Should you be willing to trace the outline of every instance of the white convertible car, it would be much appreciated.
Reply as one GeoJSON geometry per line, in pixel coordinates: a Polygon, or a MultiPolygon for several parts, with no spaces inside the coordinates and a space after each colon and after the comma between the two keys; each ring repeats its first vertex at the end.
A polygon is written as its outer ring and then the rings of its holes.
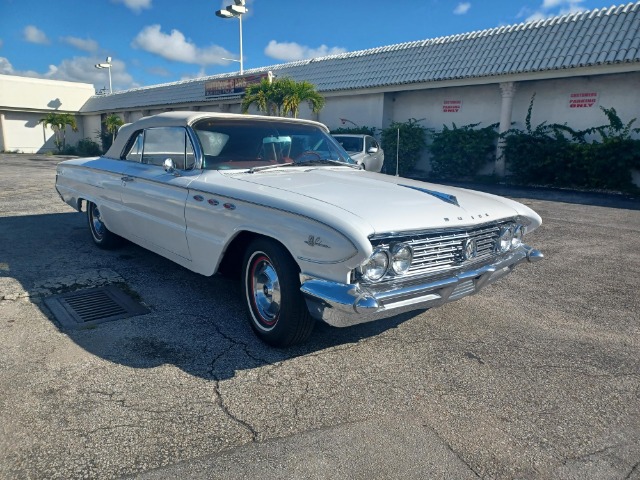
{"type": "Polygon", "coordinates": [[[304,341],[310,334],[316,319],[336,326],[347,326],[392,316],[402,312],[433,307],[470,295],[512,271],[518,263],[539,261],[544,255],[523,243],[523,237],[541,225],[541,218],[531,209],[515,201],[483,193],[425,183],[361,170],[320,123],[304,120],[258,116],[191,112],[171,112],[140,119],[121,128],[113,145],[103,157],[66,160],[57,166],[56,188],[63,200],[79,211],[85,208],[93,241],[101,248],[115,247],[123,237],[204,276],[222,272],[239,273],[250,324],[259,337],[271,345],[283,347],[304,341]]]}

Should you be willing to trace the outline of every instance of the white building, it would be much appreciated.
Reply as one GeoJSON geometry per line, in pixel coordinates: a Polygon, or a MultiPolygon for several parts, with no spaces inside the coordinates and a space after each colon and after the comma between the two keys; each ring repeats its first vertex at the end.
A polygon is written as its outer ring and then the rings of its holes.
{"type": "MultiPolygon", "coordinates": [[[[17,151],[25,153],[31,153],[55,150],[53,130],[38,123],[47,113],[53,112],[77,114],[83,106],[95,93],[93,85],[89,84],[39,79],[6,75],[0,75],[0,151],[17,151]]],[[[85,136],[84,128],[79,128],[78,132],[69,131],[67,135],[67,143],[73,144],[85,136]]]]}
{"type": "MultiPolygon", "coordinates": [[[[606,124],[607,120],[599,107],[614,107],[623,120],[629,121],[640,113],[640,0],[624,5],[476,32],[401,44],[248,70],[242,78],[234,74],[225,74],[129,90],[101,96],[87,95],[86,85],[76,84],[80,90],[77,111],[82,120],[80,136],[95,137],[105,116],[115,113],[128,122],[147,115],[169,110],[181,110],[239,112],[243,86],[247,79],[257,79],[270,71],[276,76],[310,81],[326,99],[326,107],[317,115],[302,107],[300,116],[317,119],[334,129],[345,125],[341,118],[362,126],[384,128],[394,121],[403,122],[413,117],[429,128],[441,129],[443,124],[460,126],[479,122],[484,126],[498,122],[502,132],[512,125],[522,129],[532,95],[536,94],[532,123],[566,123],[573,128],[580,129],[606,124]]],[[[6,120],[8,114],[4,96],[0,93],[0,113],[4,113],[5,149],[40,150],[47,145],[13,140],[19,133],[6,120]]],[[[12,105],[19,111],[18,99],[12,105]]],[[[0,76],[0,87],[7,76],[0,76]]],[[[71,100],[65,100],[70,111],[71,100]]]]}

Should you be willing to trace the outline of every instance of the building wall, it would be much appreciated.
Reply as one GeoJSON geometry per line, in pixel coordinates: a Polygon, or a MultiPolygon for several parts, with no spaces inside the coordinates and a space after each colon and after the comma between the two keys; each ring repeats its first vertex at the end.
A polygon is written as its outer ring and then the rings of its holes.
{"type": "MultiPolygon", "coordinates": [[[[351,94],[343,96],[327,96],[325,105],[317,117],[317,120],[325,124],[331,129],[355,127],[352,122],[360,126],[374,127],[378,129],[382,128],[383,119],[384,93],[368,94],[360,94],[355,92],[351,94]],[[346,119],[350,122],[343,122],[339,119],[346,119]]],[[[315,119],[306,105],[301,105],[300,118],[315,119]]]]}
{"type": "MultiPolygon", "coordinates": [[[[0,113],[4,114],[2,125],[3,151],[18,151],[26,153],[33,153],[51,151],[55,151],[54,134],[52,129],[48,127],[44,128],[37,122],[49,112],[76,113],[95,92],[92,84],[48,80],[7,75],[0,75],[0,113]]],[[[74,132],[68,127],[66,133],[67,144],[72,145],[84,137],[84,122],[77,117],[79,132],[74,132]]]]}
{"type": "Polygon", "coordinates": [[[532,95],[536,93],[531,122],[534,127],[543,122],[566,124],[577,131],[609,123],[608,119],[599,107],[614,108],[625,124],[640,114],[640,72],[632,72],[623,74],[588,76],[539,81],[522,82],[517,84],[514,102],[512,119],[515,123],[515,127],[523,129],[525,120],[532,95]],[[593,106],[584,108],[570,108],[570,100],[587,99],[594,97],[572,97],[570,95],[593,94],[597,94],[596,102],[593,106]]]}
{"type": "MultiPolygon", "coordinates": [[[[38,121],[45,115],[41,113],[8,111],[4,113],[3,129],[2,133],[5,141],[3,148],[4,151],[17,151],[21,153],[43,153],[49,151],[56,151],[56,147],[54,141],[54,131],[49,127],[44,128],[38,121]]],[[[77,117],[78,128],[78,132],[73,132],[69,126],[66,130],[66,141],[67,145],[73,145],[83,138],[83,122],[77,117]]]]}
{"type": "Polygon", "coordinates": [[[58,110],[62,112],[77,112],[95,92],[93,85],[84,83],[49,80],[9,75],[0,75],[0,109],[25,111],[30,110],[47,111],[58,110]]]}
{"type": "MultiPolygon", "coordinates": [[[[565,124],[577,130],[584,129],[608,123],[607,118],[599,107],[614,108],[625,123],[638,116],[640,109],[640,71],[626,74],[593,76],[537,81],[517,82],[512,111],[513,128],[524,129],[527,112],[532,96],[536,94],[532,114],[532,126],[543,122],[565,124]],[[592,98],[596,93],[595,104],[585,108],[573,108],[569,102],[592,98]]],[[[484,126],[499,122],[502,100],[499,83],[495,84],[388,93],[392,103],[391,116],[394,121],[403,122],[411,118],[421,120],[426,127],[441,130],[444,123],[450,127],[454,123],[459,126],[477,123],[484,126]]]]}
{"type": "Polygon", "coordinates": [[[101,140],[100,133],[102,128],[100,115],[81,116],[82,120],[84,137],[89,138],[94,141],[100,145],[101,140]]]}
{"type": "Polygon", "coordinates": [[[426,127],[441,130],[444,124],[451,127],[453,122],[458,126],[481,122],[482,127],[499,121],[501,102],[500,92],[497,85],[480,85],[478,86],[460,87],[400,92],[390,94],[392,105],[390,113],[393,121],[404,122],[412,118],[418,120],[426,127]]]}
{"type": "MultiPolygon", "coordinates": [[[[459,126],[479,123],[481,127],[499,123],[502,103],[502,94],[499,83],[490,84],[393,92],[385,93],[383,99],[376,95],[354,95],[327,98],[327,106],[320,112],[320,120],[333,128],[352,125],[336,125],[336,118],[347,118],[361,125],[385,128],[392,122],[405,122],[410,119],[416,119],[428,129],[441,130],[444,124],[451,128],[453,123],[459,126]]],[[[614,108],[625,124],[637,116],[640,111],[640,71],[622,74],[590,76],[517,82],[512,111],[512,128],[525,129],[525,120],[532,96],[536,94],[532,114],[532,123],[534,127],[543,122],[565,124],[577,131],[609,123],[600,107],[614,108]],[[575,108],[575,101],[582,101],[591,106],[575,108]]],[[[430,168],[428,154],[426,151],[416,167],[427,172],[430,168]]]]}

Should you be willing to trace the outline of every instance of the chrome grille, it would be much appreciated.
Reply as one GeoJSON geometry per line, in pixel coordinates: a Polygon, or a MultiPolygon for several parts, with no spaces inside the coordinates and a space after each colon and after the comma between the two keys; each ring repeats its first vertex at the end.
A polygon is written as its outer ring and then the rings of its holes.
{"type": "MultiPolygon", "coordinates": [[[[495,246],[502,226],[512,222],[502,222],[465,229],[454,229],[403,235],[395,235],[391,238],[377,239],[371,239],[374,246],[390,245],[396,242],[408,243],[413,249],[414,254],[411,266],[404,278],[436,274],[487,260],[495,254],[495,246]],[[468,239],[475,239],[477,247],[477,255],[473,258],[464,262],[463,255],[464,242],[468,239]]],[[[388,279],[395,278],[389,275],[388,279]]]]}

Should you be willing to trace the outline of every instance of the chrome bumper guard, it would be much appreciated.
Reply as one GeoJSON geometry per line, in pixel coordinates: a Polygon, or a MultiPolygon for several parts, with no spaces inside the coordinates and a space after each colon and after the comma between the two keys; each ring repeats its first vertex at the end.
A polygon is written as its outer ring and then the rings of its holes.
{"type": "Polygon", "coordinates": [[[342,284],[301,275],[301,289],[311,314],[315,318],[337,327],[344,327],[390,317],[408,311],[432,308],[476,293],[484,287],[511,272],[517,264],[527,261],[532,263],[544,259],[543,253],[523,244],[515,250],[498,259],[493,263],[477,268],[459,272],[448,277],[422,283],[409,285],[390,285],[385,291],[375,291],[360,284],[342,284]]]}

